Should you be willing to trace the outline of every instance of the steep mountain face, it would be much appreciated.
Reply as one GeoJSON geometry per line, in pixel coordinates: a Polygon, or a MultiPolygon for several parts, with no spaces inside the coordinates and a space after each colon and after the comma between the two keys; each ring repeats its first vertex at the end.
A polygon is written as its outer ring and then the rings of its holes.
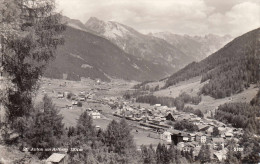
{"type": "Polygon", "coordinates": [[[111,78],[117,78],[141,81],[146,80],[153,80],[157,79],[166,75],[167,71],[167,67],[152,63],[148,61],[141,59],[137,60],[135,57],[128,54],[106,39],[85,31],[73,28],[69,26],[68,27],[64,34],[65,41],[64,45],[58,48],[56,59],[50,63],[45,73],[45,76],[53,78],[63,78],[73,80],[78,80],[82,77],[89,77],[93,79],[99,79],[107,81],[111,78]]]}
{"type": "Polygon", "coordinates": [[[122,24],[116,22],[108,21],[110,22],[105,22],[92,17],[87,21],[85,25],[87,28],[92,30],[108,39],[118,46],[123,50],[129,54],[137,57],[141,59],[145,59],[150,61],[156,64],[160,64],[165,66],[169,68],[168,73],[174,72],[189,63],[195,60],[195,58],[187,55],[181,51],[174,45],[170,44],[164,40],[153,36],[148,35],[144,35],[138,32],[132,28],[122,24]]]}
{"type": "Polygon", "coordinates": [[[222,47],[232,39],[232,37],[228,35],[223,36],[223,37],[216,35],[210,34],[203,36],[197,36],[181,35],[173,34],[169,32],[160,32],[158,33],[150,33],[149,35],[157,37],[163,39],[174,46],[179,48],[181,51],[190,56],[196,58],[197,61],[199,61],[210,55],[218,50],[222,47]]]}
{"type": "Polygon", "coordinates": [[[230,95],[238,93],[249,87],[253,83],[257,83],[260,78],[259,70],[260,58],[260,27],[239,37],[235,39],[229,43],[224,47],[210,56],[200,62],[194,62],[179,71],[175,73],[167,79],[165,87],[166,88],[179,82],[184,81],[193,77],[198,76],[202,76],[201,82],[209,81],[203,87],[201,92],[207,95],[210,95],[215,98],[221,98],[230,96],[230,95]]]}

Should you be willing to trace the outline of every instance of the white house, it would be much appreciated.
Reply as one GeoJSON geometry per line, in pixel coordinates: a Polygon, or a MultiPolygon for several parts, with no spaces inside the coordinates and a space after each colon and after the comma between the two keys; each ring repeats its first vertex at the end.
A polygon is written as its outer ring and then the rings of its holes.
{"type": "Polygon", "coordinates": [[[72,101],[72,105],[78,105],[78,101],[72,101]]]}
{"type": "Polygon", "coordinates": [[[188,142],[189,141],[189,137],[185,136],[184,135],[183,140],[184,142],[188,142]]]}
{"type": "Polygon", "coordinates": [[[61,98],[59,99],[64,98],[64,94],[60,92],[58,92],[58,98],[61,98]]]}
{"type": "Polygon", "coordinates": [[[226,132],[225,135],[226,138],[232,138],[233,137],[233,133],[231,132],[226,132]]]}
{"type": "Polygon", "coordinates": [[[171,143],[172,142],[171,135],[172,137],[172,133],[168,131],[165,131],[163,134],[162,133],[160,138],[162,138],[160,139],[166,141],[167,143],[171,143]]]}
{"type": "Polygon", "coordinates": [[[79,99],[79,101],[85,101],[86,99],[86,97],[80,96],[79,99]]]}
{"type": "Polygon", "coordinates": [[[93,119],[100,119],[101,117],[101,116],[100,112],[96,111],[93,111],[89,113],[90,117],[91,115],[93,119]]]}
{"type": "Polygon", "coordinates": [[[204,135],[202,136],[201,137],[201,143],[206,143],[206,136],[204,135]]]}

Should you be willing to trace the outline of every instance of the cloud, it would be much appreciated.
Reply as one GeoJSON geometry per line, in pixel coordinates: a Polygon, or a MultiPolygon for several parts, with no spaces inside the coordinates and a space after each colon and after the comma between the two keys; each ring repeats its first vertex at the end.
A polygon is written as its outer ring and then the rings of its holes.
{"type": "Polygon", "coordinates": [[[212,1],[214,0],[104,0],[57,0],[58,10],[62,10],[63,14],[72,18],[81,20],[84,24],[92,15],[106,21],[113,20],[125,24],[145,33],[156,31],[170,31],[174,33],[185,34],[200,35],[209,33],[226,34],[238,35],[258,26],[259,26],[259,5],[257,5],[256,0],[247,0],[246,2],[241,0],[225,0],[229,7],[224,10],[220,10],[226,5],[218,0],[212,1]],[[245,20],[250,21],[245,24],[245,20]],[[258,16],[254,15],[258,12],[258,16]]]}
{"type": "Polygon", "coordinates": [[[244,2],[233,6],[230,11],[226,12],[225,14],[217,13],[213,14],[208,17],[208,21],[209,27],[213,32],[218,33],[228,33],[234,35],[232,36],[237,36],[254,29],[260,27],[260,5],[256,3],[252,2],[244,2]]]}

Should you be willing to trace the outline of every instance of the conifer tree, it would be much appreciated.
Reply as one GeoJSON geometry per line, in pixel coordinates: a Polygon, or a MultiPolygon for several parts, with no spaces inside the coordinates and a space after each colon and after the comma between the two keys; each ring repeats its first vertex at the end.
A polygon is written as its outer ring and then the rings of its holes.
{"type": "MultiPolygon", "coordinates": [[[[33,113],[33,117],[31,117],[30,121],[24,132],[24,139],[27,144],[26,145],[30,147],[39,148],[53,148],[61,146],[63,144],[62,139],[65,129],[64,130],[64,125],[62,122],[63,117],[59,114],[59,112],[54,105],[51,99],[45,95],[42,102],[38,105],[35,107],[35,111],[33,113]]],[[[40,153],[40,157],[45,157],[51,154],[48,151],[40,153]]]]}
{"type": "Polygon", "coordinates": [[[215,137],[219,135],[220,133],[218,129],[218,127],[214,127],[213,130],[212,135],[215,137]]]}
{"type": "Polygon", "coordinates": [[[198,158],[198,161],[199,159],[201,163],[207,163],[211,161],[210,157],[210,153],[209,146],[208,145],[204,145],[204,143],[201,147],[200,151],[197,158],[198,158]]]}
{"type": "Polygon", "coordinates": [[[38,88],[38,80],[43,74],[45,68],[50,59],[54,57],[57,46],[63,43],[62,33],[65,29],[65,25],[61,23],[61,15],[54,13],[55,5],[54,0],[2,0],[0,9],[2,14],[0,27],[2,43],[1,44],[4,49],[2,49],[3,54],[3,70],[9,77],[14,86],[8,90],[8,100],[5,104],[8,110],[7,113],[7,119],[13,129],[15,124],[17,124],[17,120],[22,117],[29,117],[33,107],[33,103],[32,98],[38,88]]]}
{"type": "Polygon", "coordinates": [[[131,132],[131,130],[125,119],[122,119],[119,124],[118,122],[114,120],[109,124],[105,133],[105,142],[111,151],[121,154],[126,154],[135,149],[134,140],[133,142],[133,137],[130,132],[131,132]]]}
{"type": "Polygon", "coordinates": [[[141,145],[141,156],[143,160],[143,163],[146,164],[154,164],[156,163],[155,156],[155,151],[152,146],[153,145],[148,146],[148,147],[144,145],[141,145]]]}

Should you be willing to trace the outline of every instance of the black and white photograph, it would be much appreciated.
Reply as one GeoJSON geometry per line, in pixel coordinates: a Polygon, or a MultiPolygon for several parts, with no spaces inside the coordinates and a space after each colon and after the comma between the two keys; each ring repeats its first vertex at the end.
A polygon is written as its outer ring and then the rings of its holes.
{"type": "Polygon", "coordinates": [[[255,0],[0,0],[0,164],[260,164],[260,0],[255,0]]]}

